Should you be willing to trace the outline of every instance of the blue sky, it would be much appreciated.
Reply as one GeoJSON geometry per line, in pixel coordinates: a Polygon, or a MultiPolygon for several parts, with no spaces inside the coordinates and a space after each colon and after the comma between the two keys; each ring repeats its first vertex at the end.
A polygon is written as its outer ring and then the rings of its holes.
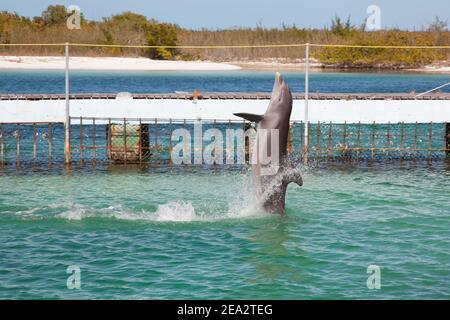
{"type": "Polygon", "coordinates": [[[278,27],[284,24],[295,24],[300,27],[322,27],[329,24],[331,18],[337,15],[343,17],[351,16],[353,23],[359,25],[365,19],[367,6],[373,4],[381,6],[382,28],[398,27],[404,29],[416,30],[428,25],[437,16],[450,22],[450,0],[338,0],[313,0],[309,1],[295,0],[163,0],[62,0],[58,1],[44,0],[0,0],[0,10],[15,11],[22,15],[29,16],[38,15],[50,4],[79,5],[86,18],[98,20],[106,16],[128,10],[146,15],[157,20],[176,23],[184,27],[193,28],[222,28],[243,26],[248,27],[254,27],[259,23],[268,27],[278,27]]]}

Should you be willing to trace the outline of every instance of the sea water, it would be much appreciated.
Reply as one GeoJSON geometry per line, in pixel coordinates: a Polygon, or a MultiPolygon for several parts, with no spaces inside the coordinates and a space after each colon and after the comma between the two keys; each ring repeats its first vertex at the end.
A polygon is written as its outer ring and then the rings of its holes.
{"type": "MultiPolygon", "coordinates": [[[[274,76],[274,71],[212,71],[208,72],[178,71],[165,72],[139,71],[70,71],[70,93],[116,93],[120,92],[143,93],[167,93],[177,91],[185,91],[190,92],[197,90],[204,92],[270,92],[273,86],[274,76]]],[[[449,74],[401,73],[388,73],[384,72],[362,73],[315,72],[310,74],[310,92],[335,93],[397,93],[424,92],[449,82],[450,78],[449,74]]],[[[65,93],[64,71],[0,70],[0,93],[65,93]]],[[[282,73],[293,92],[304,92],[304,74],[300,72],[284,71],[282,73]]],[[[444,92],[450,92],[450,86],[440,89],[444,92]]]]}

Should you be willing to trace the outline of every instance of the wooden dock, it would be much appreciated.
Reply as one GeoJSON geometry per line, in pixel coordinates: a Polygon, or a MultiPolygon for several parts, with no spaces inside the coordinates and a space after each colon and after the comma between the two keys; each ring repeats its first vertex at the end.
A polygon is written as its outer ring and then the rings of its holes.
{"type": "MultiPolygon", "coordinates": [[[[270,93],[260,92],[207,92],[198,94],[186,93],[149,93],[131,94],[133,99],[163,100],[167,99],[184,100],[194,100],[194,98],[200,100],[231,100],[235,99],[248,100],[266,100],[270,99],[270,93]]],[[[450,100],[450,93],[433,93],[416,97],[416,93],[321,93],[310,93],[309,99],[314,100],[450,100]]],[[[29,101],[52,100],[65,100],[65,94],[0,94],[0,100],[24,100],[29,101]]],[[[109,93],[78,93],[69,95],[71,100],[92,100],[96,99],[107,100],[113,100],[117,98],[117,94],[109,93]]],[[[293,93],[294,100],[303,100],[305,97],[304,93],[293,93]]]]}

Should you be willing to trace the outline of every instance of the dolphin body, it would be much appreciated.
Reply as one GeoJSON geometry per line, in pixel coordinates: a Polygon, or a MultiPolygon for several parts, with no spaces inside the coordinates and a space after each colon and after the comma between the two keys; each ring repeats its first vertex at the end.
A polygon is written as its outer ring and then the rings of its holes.
{"type": "Polygon", "coordinates": [[[302,187],[303,182],[300,172],[292,167],[287,155],[287,147],[290,124],[290,117],[292,109],[292,95],[287,85],[284,81],[279,73],[277,72],[269,106],[264,115],[260,115],[245,113],[235,113],[234,115],[256,123],[256,129],[257,131],[255,143],[251,150],[253,182],[256,199],[261,206],[266,212],[284,215],[285,211],[285,194],[289,183],[293,182],[302,187]],[[263,160],[263,157],[270,158],[270,164],[263,160]],[[273,132],[277,132],[277,134],[270,134],[273,132]]]}

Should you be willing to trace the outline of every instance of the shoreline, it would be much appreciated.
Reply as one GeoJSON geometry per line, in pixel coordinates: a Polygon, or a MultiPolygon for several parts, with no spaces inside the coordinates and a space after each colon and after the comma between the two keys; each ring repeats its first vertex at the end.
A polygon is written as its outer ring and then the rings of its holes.
{"type": "MultiPolygon", "coordinates": [[[[434,65],[428,65],[421,67],[406,68],[390,67],[383,67],[369,66],[365,67],[355,66],[354,67],[334,65],[326,65],[315,60],[309,63],[309,69],[316,72],[376,72],[399,73],[419,73],[442,74],[450,74],[450,62],[439,63],[434,65]]],[[[230,63],[239,66],[244,70],[249,70],[262,71],[266,70],[297,71],[304,71],[305,67],[305,62],[296,63],[255,61],[253,62],[231,61],[230,63]]]]}
{"type": "MultiPolygon", "coordinates": [[[[265,71],[303,71],[305,67],[304,61],[294,62],[278,62],[273,59],[266,61],[231,61],[227,62],[195,61],[152,60],[148,58],[138,57],[70,57],[70,69],[84,71],[235,71],[242,70],[265,71]]],[[[318,72],[324,72],[328,71],[337,72],[383,72],[404,73],[411,72],[437,74],[450,74],[450,62],[446,61],[417,68],[401,68],[349,67],[325,65],[313,59],[310,63],[310,70],[318,72]]],[[[62,70],[65,66],[65,59],[61,56],[0,56],[0,70],[62,70]]]]}
{"type": "MultiPolygon", "coordinates": [[[[121,57],[70,57],[70,70],[77,70],[108,71],[225,71],[240,70],[241,68],[232,64],[207,61],[181,61],[153,60],[141,57],[137,58],[121,57]]],[[[12,70],[16,69],[35,70],[61,70],[65,68],[65,58],[61,56],[0,56],[0,70],[12,70]]]]}

